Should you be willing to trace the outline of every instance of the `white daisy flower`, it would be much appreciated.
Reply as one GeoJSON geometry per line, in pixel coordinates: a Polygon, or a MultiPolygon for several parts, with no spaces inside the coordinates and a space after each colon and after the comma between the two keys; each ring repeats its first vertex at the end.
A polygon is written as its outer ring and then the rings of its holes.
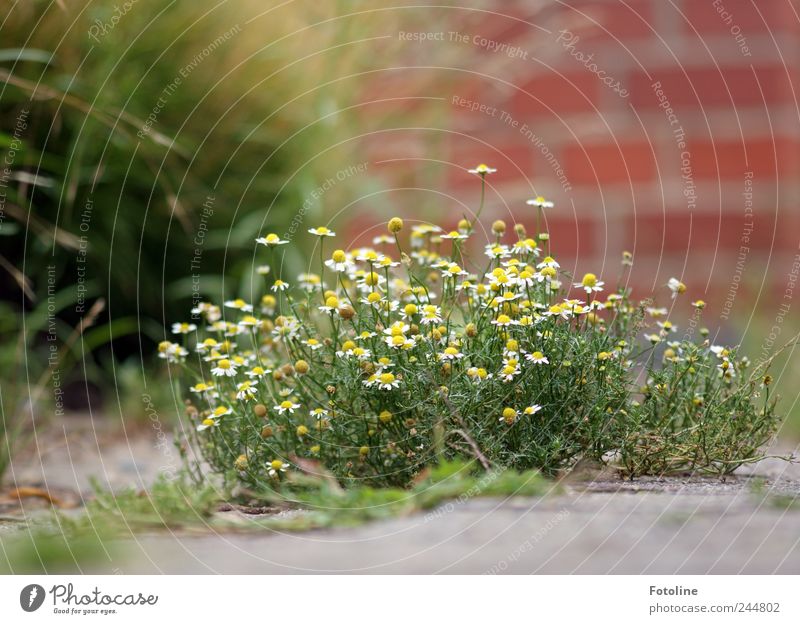
{"type": "Polygon", "coordinates": [[[251,379],[256,378],[260,378],[264,377],[268,374],[271,373],[271,369],[266,369],[260,366],[255,366],[250,370],[245,372],[245,375],[251,378],[251,379]]]}
{"type": "Polygon", "coordinates": [[[494,173],[498,170],[490,167],[485,164],[481,163],[472,169],[468,169],[468,173],[477,174],[483,176],[494,173]]]}
{"type": "Polygon", "coordinates": [[[210,370],[213,376],[225,376],[232,377],[236,375],[237,373],[236,365],[226,358],[224,358],[217,361],[215,367],[210,370]]]}
{"type": "Polygon", "coordinates": [[[183,323],[176,323],[178,322],[172,324],[172,334],[187,334],[196,330],[197,326],[194,324],[182,322],[183,323]]]}
{"type": "Polygon", "coordinates": [[[281,415],[287,412],[291,414],[300,407],[300,404],[295,403],[290,399],[286,399],[279,404],[272,407],[281,415]]]}
{"type": "Polygon", "coordinates": [[[286,240],[282,240],[277,234],[271,233],[265,237],[261,237],[254,239],[258,243],[270,247],[274,247],[280,245],[288,244],[290,241],[286,240]]]}
{"type": "Polygon", "coordinates": [[[546,200],[543,196],[539,196],[532,199],[528,199],[525,204],[536,207],[548,209],[554,207],[554,202],[546,200]]]}
{"type": "Polygon", "coordinates": [[[425,325],[435,323],[440,323],[442,320],[440,307],[432,304],[427,304],[423,306],[420,322],[425,325]]]}
{"type": "Polygon", "coordinates": [[[440,238],[450,240],[465,240],[469,238],[469,235],[465,233],[453,230],[447,233],[440,235],[440,238]]]}
{"type": "Polygon", "coordinates": [[[323,226],[315,228],[308,229],[308,232],[319,237],[334,237],[335,233],[328,228],[323,226]]]}
{"type": "Polygon", "coordinates": [[[248,313],[253,311],[253,306],[247,303],[241,298],[237,298],[237,299],[226,301],[224,305],[226,307],[239,310],[243,312],[248,312],[248,313]]]}
{"type": "Polygon", "coordinates": [[[683,294],[687,289],[686,285],[676,278],[675,277],[669,279],[667,286],[672,292],[672,299],[676,298],[679,294],[683,294]]]}
{"type": "Polygon", "coordinates": [[[596,275],[592,273],[586,273],[580,282],[574,283],[573,287],[584,289],[587,294],[591,294],[593,292],[602,292],[603,288],[604,282],[598,280],[596,275]]]}
{"type": "Polygon", "coordinates": [[[268,474],[273,477],[279,476],[279,474],[285,472],[289,466],[289,464],[279,459],[273,459],[268,465],[268,474]]]}
{"type": "Polygon", "coordinates": [[[526,359],[534,364],[549,364],[548,358],[540,351],[533,351],[535,352],[525,354],[526,359]]]}

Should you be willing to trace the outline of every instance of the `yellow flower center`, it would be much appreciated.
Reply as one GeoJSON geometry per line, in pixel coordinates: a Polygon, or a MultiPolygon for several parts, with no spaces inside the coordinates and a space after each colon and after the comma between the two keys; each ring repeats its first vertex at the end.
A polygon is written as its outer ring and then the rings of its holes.
{"type": "Polygon", "coordinates": [[[395,381],[395,375],[391,373],[382,373],[379,378],[381,383],[384,384],[389,384],[395,381]]]}
{"type": "Polygon", "coordinates": [[[582,285],[586,287],[594,287],[597,282],[597,276],[592,273],[588,273],[584,275],[582,281],[582,285]]]}
{"type": "Polygon", "coordinates": [[[346,255],[344,251],[340,249],[339,250],[335,250],[332,255],[332,260],[335,262],[340,263],[345,261],[346,259],[346,255]]]}

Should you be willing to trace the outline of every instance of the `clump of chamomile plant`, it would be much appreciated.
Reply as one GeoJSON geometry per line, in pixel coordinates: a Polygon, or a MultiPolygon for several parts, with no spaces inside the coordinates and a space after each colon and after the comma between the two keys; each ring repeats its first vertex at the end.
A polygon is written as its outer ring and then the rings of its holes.
{"type": "MultiPolygon", "coordinates": [[[[278,250],[287,242],[274,233],[255,239],[264,246],[267,265],[257,268],[266,281],[260,301],[231,300],[219,305],[201,302],[192,312],[199,321],[172,325],[179,342],[161,342],[159,355],[186,372],[187,410],[197,446],[212,469],[252,488],[277,487],[302,466],[319,466],[344,484],[408,485],[427,467],[445,460],[469,460],[484,468],[537,469],[551,476],[582,459],[617,462],[630,475],[691,469],[728,472],[757,456],[778,425],[763,371],[747,375],[747,362],[733,350],[711,344],[702,332],[697,341],[675,339],[677,329],[652,302],[634,303],[626,287],[609,288],[595,273],[573,278],[560,267],[541,224],[552,203],[539,196],[526,202],[537,214],[537,231],[530,235],[521,224],[492,223],[492,238],[479,254],[468,254],[483,205],[485,178],[495,170],[482,164],[470,171],[481,181],[481,204],[473,221],[465,218],[444,228],[423,222],[410,226],[393,217],[371,248],[347,248],[327,226],[308,230],[317,242],[319,272],[292,277],[275,274],[278,250]]],[[[668,284],[674,298],[683,294],[686,287],[675,278],[668,284]]],[[[633,259],[623,255],[622,278],[633,259]]]]}

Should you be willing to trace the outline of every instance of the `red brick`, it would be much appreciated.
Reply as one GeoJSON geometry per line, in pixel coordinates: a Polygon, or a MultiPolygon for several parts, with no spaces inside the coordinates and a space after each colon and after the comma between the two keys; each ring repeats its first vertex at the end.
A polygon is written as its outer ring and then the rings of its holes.
{"type": "Polygon", "coordinates": [[[516,90],[511,98],[510,104],[512,112],[520,123],[526,122],[527,118],[534,116],[544,116],[555,119],[557,115],[568,113],[597,111],[600,83],[596,76],[587,71],[555,71],[544,69],[548,73],[543,73],[521,85],[520,90],[516,90]]]}
{"type": "Polygon", "coordinates": [[[567,177],[573,184],[601,185],[605,183],[634,182],[649,180],[655,176],[655,160],[649,143],[642,142],[614,144],[610,142],[601,144],[589,145],[578,144],[564,147],[562,160],[567,177]]]}
{"type": "Polygon", "coordinates": [[[770,215],[762,214],[751,219],[745,215],[742,201],[738,201],[737,212],[726,211],[721,214],[697,212],[691,213],[683,209],[672,208],[661,214],[634,215],[628,219],[627,236],[639,255],[648,256],[658,256],[662,254],[679,255],[683,253],[702,251],[711,253],[723,250],[738,250],[742,245],[751,249],[767,249],[771,246],[774,227],[774,220],[770,215]]]}
{"type": "Polygon", "coordinates": [[[593,0],[579,0],[563,6],[560,18],[563,22],[570,24],[569,30],[579,36],[581,40],[617,39],[626,43],[631,38],[653,36],[653,2],[642,0],[629,1],[625,4],[593,0]]]}
{"type": "Polygon", "coordinates": [[[711,33],[722,33],[731,34],[731,29],[738,27],[745,38],[756,34],[768,32],[798,32],[798,19],[788,0],[719,0],[715,6],[712,0],[686,0],[682,8],[685,19],[681,18],[686,32],[694,34],[697,30],[700,34],[711,33]],[[731,15],[727,22],[718,12],[719,7],[731,15]]]}
{"type": "Polygon", "coordinates": [[[758,81],[750,67],[713,67],[681,69],[673,66],[650,72],[650,77],[640,72],[630,77],[631,102],[637,109],[656,108],[660,105],[652,86],[658,80],[668,101],[673,107],[688,105],[692,107],[741,106],[753,105],[757,106],[772,105],[779,102],[793,102],[790,80],[782,66],[770,65],[754,68],[758,81]]]}
{"type": "Polygon", "coordinates": [[[743,145],[741,141],[721,141],[689,142],[689,149],[691,156],[693,173],[698,178],[729,178],[740,181],[747,170],[752,171],[756,177],[773,177],[778,173],[796,173],[800,151],[800,141],[789,139],[757,138],[759,139],[748,139],[743,145]]]}

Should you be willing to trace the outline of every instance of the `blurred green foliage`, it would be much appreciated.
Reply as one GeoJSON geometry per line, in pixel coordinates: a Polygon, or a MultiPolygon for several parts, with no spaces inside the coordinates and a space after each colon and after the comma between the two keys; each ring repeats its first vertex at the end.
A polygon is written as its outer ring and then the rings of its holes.
{"type": "MultiPolygon", "coordinates": [[[[131,2],[125,12],[114,4],[85,0],[62,2],[33,0],[0,6],[0,307],[0,407],[9,426],[30,397],[30,385],[47,373],[45,324],[55,322],[60,345],[100,297],[106,302],[94,323],[62,356],[61,365],[71,378],[90,379],[107,390],[120,360],[143,357],[139,386],[143,386],[154,343],[163,338],[171,321],[188,318],[193,296],[220,300],[236,295],[257,298],[264,280],[251,280],[256,236],[271,231],[283,234],[328,222],[350,198],[379,189],[378,175],[336,175],[366,161],[360,140],[376,129],[395,127],[408,115],[406,101],[381,100],[383,87],[400,83],[412,93],[421,90],[414,80],[384,67],[397,45],[398,13],[360,10],[348,1],[276,3],[272,8],[257,0],[238,0],[210,5],[188,2],[131,2]],[[332,178],[337,182],[321,194],[314,192],[332,178]]],[[[281,260],[300,270],[307,237],[298,235],[281,260]]],[[[413,12],[399,12],[412,28],[413,12]]],[[[136,385],[127,374],[125,386],[136,385]]]]}

